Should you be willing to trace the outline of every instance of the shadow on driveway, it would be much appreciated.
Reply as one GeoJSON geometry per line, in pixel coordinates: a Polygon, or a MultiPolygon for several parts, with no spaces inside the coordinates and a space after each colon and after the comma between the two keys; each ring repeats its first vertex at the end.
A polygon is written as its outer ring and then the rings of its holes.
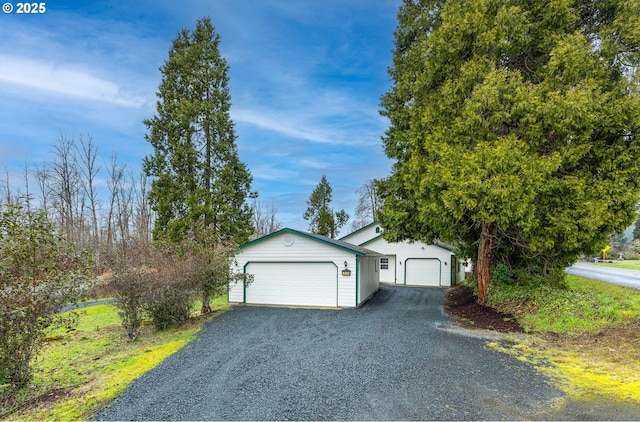
{"type": "Polygon", "coordinates": [[[432,420],[534,419],[550,407],[554,399],[564,396],[531,366],[512,357],[485,347],[486,338],[453,328],[442,309],[443,289],[383,286],[377,294],[360,309],[330,310],[239,306],[212,320],[196,339],[135,382],[110,406],[98,413],[97,419],[118,420],[432,420]]]}

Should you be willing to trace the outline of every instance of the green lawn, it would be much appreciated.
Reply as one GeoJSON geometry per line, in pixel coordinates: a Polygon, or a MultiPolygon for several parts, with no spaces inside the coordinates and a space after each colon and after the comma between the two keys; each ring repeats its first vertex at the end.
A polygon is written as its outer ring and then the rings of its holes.
{"type": "Polygon", "coordinates": [[[640,270],[640,260],[626,260],[622,261],[613,261],[613,263],[589,263],[595,266],[603,266],[617,268],[636,270],[640,270]]]}
{"type": "MultiPolygon", "coordinates": [[[[123,333],[115,305],[98,305],[79,310],[79,323],[75,330],[69,331],[63,328],[48,331],[42,351],[33,362],[34,378],[31,387],[23,389],[11,399],[3,398],[0,390],[0,419],[17,420],[79,420],[91,418],[92,414],[112,400],[135,379],[152,368],[194,338],[211,316],[196,316],[180,327],[159,331],[150,326],[144,326],[140,337],[134,342],[127,341],[123,333]]],[[[218,314],[228,309],[226,296],[217,299],[211,306],[218,314]]]]}
{"type": "Polygon", "coordinates": [[[567,289],[561,289],[545,286],[518,285],[492,286],[489,298],[489,304],[499,310],[515,315],[524,328],[531,332],[545,333],[552,332],[576,335],[589,332],[596,332],[614,324],[633,319],[640,319],[640,290],[629,288],[567,274],[567,289]]]}

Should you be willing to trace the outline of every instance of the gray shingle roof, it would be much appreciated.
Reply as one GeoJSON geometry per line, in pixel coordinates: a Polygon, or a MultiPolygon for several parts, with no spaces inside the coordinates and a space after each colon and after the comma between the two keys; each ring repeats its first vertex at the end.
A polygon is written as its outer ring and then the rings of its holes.
{"type": "Polygon", "coordinates": [[[284,233],[290,233],[309,238],[341,249],[350,251],[360,256],[373,255],[381,255],[380,253],[366,248],[343,241],[312,233],[297,230],[289,228],[284,228],[280,230],[267,235],[244,244],[239,247],[241,249],[251,246],[255,244],[284,233]]]}

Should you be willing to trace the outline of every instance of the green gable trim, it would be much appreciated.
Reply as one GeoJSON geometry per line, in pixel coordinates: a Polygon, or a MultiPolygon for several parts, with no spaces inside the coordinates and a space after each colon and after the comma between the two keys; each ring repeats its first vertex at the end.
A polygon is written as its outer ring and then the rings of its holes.
{"type": "Polygon", "coordinates": [[[377,252],[366,249],[360,246],[351,244],[340,240],[333,239],[319,235],[288,228],[284,228],[275,232],[249,242],[239,246],[239,249],[244,249],[285,233],[289,233],[313,240],[333,247],[353,253],[357,256],[379,255],[377,252]]]}
{"type": "Polygon", "coordinates": [[[383,235],[379,235],[375,237],[360,244],[360,246],[364,246],[377,240],[383,237],[381,236],[383,235]]]}
{"type": "MultiPolygon", "coordinates": [[[[435,246],[442,249],[447,250],[451,252],[453,251],[453,246],[451,246],[439,241],[435,241],[434,243],[430,243],[422,242],[426,245],[431,246],[435,246]]],[[[382,238],[382,235],[379,235],[375,237],[360,244],[362,247],[379,239],[382,238]]],[[[390,243],[394,243],[392,242],[387,242],[390,243]]]]}

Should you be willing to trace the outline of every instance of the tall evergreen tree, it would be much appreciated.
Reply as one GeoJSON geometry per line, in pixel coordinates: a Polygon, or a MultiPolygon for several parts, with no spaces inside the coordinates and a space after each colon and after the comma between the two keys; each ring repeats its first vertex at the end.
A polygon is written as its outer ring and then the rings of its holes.
{"type": "Polygon", "coordinates": [[[234,127],[229,111],[231,104],[228,82],[228,64],[219,52],[220,38],[208,17],[198,21],[194,32],[183,28],[174,40],[167,59],[161,68],[162,78],[157,94],[158,100],[155,115],[144,122],[148,130],[146,138],[154,148],[154,154],[144,159],[144,171],[154,178],[150,192],[150,202],[157,215],[153,232],[154,239],[179,240],[193,235],[204,228],[210,234],[206,237],[216,242],[241,243],[247,241],[252,232],[251,211],[246,201],[252,179],[248,168],[238,157],[234,127]]]}
{"type": "Polygon", "coordinates": [[[640,2],[626,0],[533,2],[526,0],[405,0],[399,11],[392,76],[395,85],[382,99],[382,113],[392,123],[383,138],[386,154],[395,161],[391,176],[378,185],[386,200],[380,215],[386,239],[457,242],[460,252],[472,258],[481,303],[486,299],[494,264],[497,260],[550,277],[557,275],[582,252],[590,252],[605,244],[610,233],[626,228],[635,218],[634,210],[640,191],[640,98],[637,68],[640,57],[640,2]]]}
{"type": "Polygon", "coordinates": [[[338,234],[338,230],[347,222],[349,216],[344,209],[336,212],[330,206],[332,199],[332,189],[324,174],[320,182],[311,194],[307,203],[308,207],[303,215],[304,219],[310,221],[309,229],[314,233],[333,238],[338,234]]]}

